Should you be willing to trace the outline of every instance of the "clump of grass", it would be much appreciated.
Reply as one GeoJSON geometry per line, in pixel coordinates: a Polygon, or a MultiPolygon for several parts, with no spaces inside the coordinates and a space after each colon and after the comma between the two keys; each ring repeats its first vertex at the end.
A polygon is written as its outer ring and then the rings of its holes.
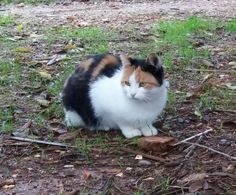
{"type": "Polygon", "coordinates": [[[206,32],[207,31],[215,28],[216,26],[215,22],[210,22],[206,20],[199,18],[195,17],[191,17],[186,20],[181,21],[177,20],[168,22],[164,21],[160,21],[159,25],[159,29],[155,33],[160,34],[160,41],[156,43],[162,48],[166,48],[167,52],[166,50],[164,57],[164,62],[166,65],[167,69],[172,70],[174,66],[173,61],[174,58],[181,58],[180,63],[183,67],[188,64],[191,59],[195,56],[202,56],[206,57],[209,55],[207,51],[197,51],[193,45],[190,40],[195,38],[195,36],[200,37],[204,37],[208,36],[206,32]]]}
{"type": "Polygon", "coordinates": [[[4,16],[0,14],[0,26],[9,26],[13,24],[14,24],[14,20],[12,15],[10,15],[4,16]]]}
{"type": "Polygon", "coordinates": [[[226,22],[226,24],[224,26],[225,29],[230,32],[236,32],[236,19],[233,19],[233,20],[226,22]]]}

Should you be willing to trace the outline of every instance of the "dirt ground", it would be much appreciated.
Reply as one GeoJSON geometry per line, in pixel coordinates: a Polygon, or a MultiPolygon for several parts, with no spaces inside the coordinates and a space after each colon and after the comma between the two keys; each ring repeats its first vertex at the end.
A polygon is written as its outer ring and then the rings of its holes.
{"type": "MultiPolygon", "coordinates": [[[[166,160],[151,159],[143,154],[143,159],[137,159],[139,156],[127,150],[122,149],[122,145],[117,147],[121,143],[111,138],[120,132],[102,132],[101,136],[109,136],[108,148],[92,148],[88,157],[82,154],[73,148],[67,148],[56,146],[36,144],[10,140],[8,134],[0,134],[0,194],[15,194],[19,195],[44,194],[132,194],[213,194],[236,194],[236,161],[235,107],[229,110],[213,111],[205,110],[203,118],[194,115],[194,99],[182,101],[176,105],[175,112],[166,110],[162,120],[156,124],[162,131],[161,135],[171,135],[181,140],[209,129],[214,131],[193,140],[194,142],[230,155],[229,157],[217,153],[197,146],[182,144],[163,153],[153,152],[148,154],[166,160]],[[224,128],[221,127],[222,123],[226,124],[224,128]]],[[[132,26],[142,30],[158,19],[165,19],[184,18],[194,15],[225,19],[236,18],[236,0],[225,1],[217,0],[191,0],[187,1],[181,0],[161,0],[159,1],[90,1],[86,3],[65,1],[49,5],[40,5],[36,6],[28,5],[21,7],[15,5],[1,6],[0,13],[5,14],[11,13],[17,17],[17,21],[24,23],[31,22],[46,26],[71,25],[75,24],[79,26],[99,26],[110,28],[122,29],[132,26]],[[68,24],[68,17],[74,17],[73,21],[68,24]]],[[[226,48],[230,45],[235,49],[236,34],[221,38],[220,42],[214,43],[216,47],[226,48]]],[[[96,134],[83,131],[78,134],[83,139],[96,140],[96,134]]],[[[130,149],[147,154],[129,140],[122,140],[124,144],[128,145],[130,149]]],[[[172,84],[172,90],[176,89],[175,93],[181,93],[182,85],[189,86],[183,82],[172,84]]],[[[222,64],[227,64],[230,60],[229,58],[220,59],[222,64]]],[[[185,78],[191,85],[191,81],[186,74],[185,78]]],[[[204,79],[199,76],[199,82],[196,86],[204,79]]],[[[216,82],[222,82],[218,76],[216,82]]],[[[31,125],[26,123],[24,129],[31,125]]],[[[229,67],[222,66],[225,71],[229,67]]],[[[180,75],[176,75],[179,79],[183,79],[180,75]]],[[[214,57],[219,57],[217,52],[214,57]]],[[[21,115],[15,118],[23,118],[21,115]]]]}

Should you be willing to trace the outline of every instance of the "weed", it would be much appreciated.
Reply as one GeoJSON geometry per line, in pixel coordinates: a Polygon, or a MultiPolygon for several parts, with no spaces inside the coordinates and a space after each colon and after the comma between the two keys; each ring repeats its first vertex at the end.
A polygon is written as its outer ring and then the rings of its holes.
{"type": "Polygon", "coordinates": [[[175,57],[179,64],[180,64],[179,68],[182,69],[189,64],[190,60],[195,56],[201,56],[208,57],[208,52],[206,51],[200,52],[196,50],[190,40],[194,40],[195,36],[200,37],[206,37],[207,35],[205,31],[215,28],[215,23],[195,17],[191,17],[183,21],[177,20],[169,22],[159,21],[159,27],[158,31],[153,32],[160,35],[160,41],[157,43],[160,48],[168,48],[164,55],[164,62],[168,70],[172,71],[174,67],[173,63],[175,57]]]}
{"type": "Polygon", "coordinates": [[[4,16],[0,14],[0,26],[9,26],[13,24],[14,24],[14,20],[12,15],[10,15],[4,16]]]}
{"type": "Polygon", "coordinates": [[[224,26],[225,29],[230,32],[236,32],[236,19],[233,19],[233,20],[226,22],[226,24],[224,26]]]}

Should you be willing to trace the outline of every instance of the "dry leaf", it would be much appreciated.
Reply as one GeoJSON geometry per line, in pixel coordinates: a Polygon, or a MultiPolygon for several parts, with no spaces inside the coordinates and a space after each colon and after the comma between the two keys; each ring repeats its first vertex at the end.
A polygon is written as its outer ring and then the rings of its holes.
{"type": "Polygon", "coordinates": [[[194,173],[192,174],[187,176],[180,180],[178,180],[178,183],[182,184],[196,181],[201,180],[202,180],[208,177],[209,176],[205,173],[194,173]]]}
{"type": "Polygon", "coordinates": [[[17,52],[24,53],[28,53],[32,52],[32,48],[28,47],[18,47],[14,50],[17,52]]]}
{"type": "Polygon", "coordinates": [[[224,84],[228,87],[228,89],[232,90],[236,90],[236,85],[231,83],[226,83],[228,84],[224,84]]]}
{"type": "Polygon", "coordinates": [[[74,139],[78,134],[78,132],[67,132],[69,133],[61,134],[58,138],[58,140],[61,141],[66,141],[74,139]]]}
{"type": "Polygon", "coordinates": [[[45,78],[49,80],[52,80],[52,76],[48,73],[44,71],[39,71],[39,75],[43,78],[45,78]]]}
{"type": "Polygon", "coordinates": [[[162,152],[167,150],[176,142],[175,138],[171,137],[163,136],[155,136],[151,137],[142,137],[140,140],[140,147],[145,150],[148,151],[162,152]]]}
{"type": "Polygon", "coordinates": [[[47,100],[42,97],[38,96],[40,97],[36,97],[35,99],[39,104],[40,105],[44,107],[48,107],[50,103],[51,102],[47,100]]]}
{"type": "Polygon", "coordinates": [[[49,124],[49,129],[59,134],[62,134],[67,133],[67,130],[65,125],[61,123],[57,122],[53,122],[49,124]]]}
{"type": "Polygon", "coordinates": [[[92,175],[90,172],[86,171],[83,173],[83,179],[87,181],[89,179],[93,176],[92,175]]]}
{"type": "Polygon", "coordinates": [[[53,64],[66,58],[66,55],[60,55],[57,54],[53,55],[51,60],[49,60],[47,64],[48,66],[53,64]]]}

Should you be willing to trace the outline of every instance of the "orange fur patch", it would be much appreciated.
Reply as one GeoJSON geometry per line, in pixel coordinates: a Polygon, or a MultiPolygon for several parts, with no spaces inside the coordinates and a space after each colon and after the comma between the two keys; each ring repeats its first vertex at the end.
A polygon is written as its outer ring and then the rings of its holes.
{"type": "Polygon", "coordinates": [[[91,65],[94,61],[94,59],[92,58],[90,58],[84,61],[80,64],[79,63],[79,67],[81,67],[85,73],[86,72],[87,72],[91,65]]]}
{"type": "Polygon", "coordinates": [[[129,77],[134,73],[135,74],[135,78],[137,82],[138,83],[142,83],[144,88],[149,89],[153,89],[151,88],[156,87],[160,86],[160,85],[153,75],[147,72],[142,71],[140,67],[139,67],[135,69],[135,68],[131,66],[127,66],[126,68],[125,66],[124,72],[121,83],[122,83],[123,86],[125,83],[125,82],[129,81],[129,77]]]}
{"type": "Polygon", "coordinates": [[[92,78],[95,79],[106,66],[113,66],[118,64],[119,63],[117,59],[117,58],[112,55],[109,54],[105,56],[106,57],[102,59],[101,62],[97,65],[92,74],[92,78]]]}

